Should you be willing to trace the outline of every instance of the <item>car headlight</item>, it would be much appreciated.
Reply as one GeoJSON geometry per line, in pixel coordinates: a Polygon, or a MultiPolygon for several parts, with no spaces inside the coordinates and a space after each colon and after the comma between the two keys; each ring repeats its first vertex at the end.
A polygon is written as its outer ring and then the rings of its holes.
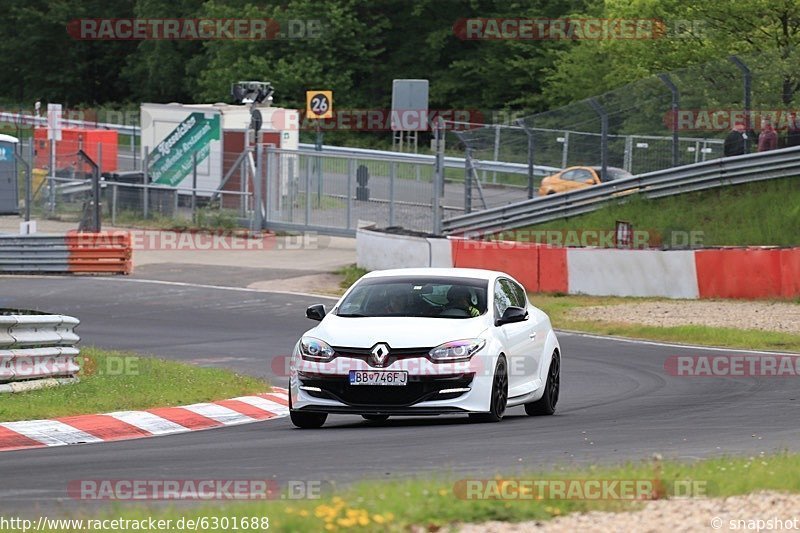
{"type": "Polygon", "coordinates": [[[429,354],[432,360],[438,362],[449,362],[469,360],[474,354],[484,347],[486,342],[485,339],[465,339],[445,343],[437,347],[430,350],[429,354]]]}
{"type": "Polygon", "coordinates": [[[328,344],[321,340],[311,337],[302,337],[300,341],[300,353],[303,359],[320,362],[327,362],[332,360],[335,354],[335,352],[328,344]]]}

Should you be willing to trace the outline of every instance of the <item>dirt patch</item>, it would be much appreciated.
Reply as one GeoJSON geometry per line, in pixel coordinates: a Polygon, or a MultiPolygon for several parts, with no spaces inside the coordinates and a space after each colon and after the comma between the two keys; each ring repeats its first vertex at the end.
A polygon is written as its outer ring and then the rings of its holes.
{"type": "Polygon", "coordinates": [[[280,279],[256,282],[248,285],[248,288],[259,290],[265,290],[293,292],[339,296],[342,292],[340,285],[343,279],[342,275],[331,273],[324,273],[280,279]]]}
{"type": "Polygon", "coordinates": [[[784,302],[712,301],[657,301],[604,306],[595,306],[571,309],[566,316],[570,319],[577,320],[635,324],[662,327],[669,327],[691,325],[758,330],[800,334],[800,304],[784,302]]]}
{"type": "Polygon", "coordinates": [[[761,492],[742,496],[714,499],[694,499],[690,501],[683,499],[663,500],[647,502],[642,510],[628,513],[593,512],[571,514],[544,522],[533,521],[513,524],[498,522],[465,525],[459,530],[463,533],[501,533],[534,531],[549,532],[569,532],[596,533],[635,531],[644,533],[673,531],[706,533],[717,530],[756,531],[756,520],[763,520],[760,531],[783,531],[797,528],[797,522],[793,522],[800,508],[800,495],[769,492],[761,492]],[[778,525],[776,519],[787,522],[778,525]],[[765,523],[772,518],[772,524],[765,523]]]}

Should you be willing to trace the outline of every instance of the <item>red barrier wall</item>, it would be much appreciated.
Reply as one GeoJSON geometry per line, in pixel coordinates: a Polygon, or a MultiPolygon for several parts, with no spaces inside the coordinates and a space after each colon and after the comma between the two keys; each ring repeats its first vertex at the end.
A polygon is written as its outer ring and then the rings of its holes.
{"type": "Polygon", "coordinates": [[[568,276],[567,249],[544,246],[539,246],[539,292],[553,292],[568,293],[568,276]]]}
{"type": "Polygon", "coordinates": [[[697,250],[695,256],[700,298],[761,298],[792,297],[800,295],[800,249],[766,249],[751,248],[739,249],[697,250]]]}
{"type": "Polygon", "coordinates": [[[529,292],[567,292],[568,288],[567,282],[568,276],[567,267],[566,248],[551,248],[540,244],[509,241],[475,241],[460,239],[452,239],[452,247],[453,267],[478,268],[506,272],[522,283],[529,292]]]}
{"type": "Polygon", "coordinates": [[[793,298],[800,297],[800,248],[781,250],[781,296],[788,298],[793,298]]]}
{"type": "Polygon", "coordinates": [[[528,291],[539,291],[538,274],[538,247],[534,244],[509,241],[476,241],[460,239],[452,239],[452,245],[453,267],[477,268],[502,271],[508,273],[524,285],[528,291]]]}

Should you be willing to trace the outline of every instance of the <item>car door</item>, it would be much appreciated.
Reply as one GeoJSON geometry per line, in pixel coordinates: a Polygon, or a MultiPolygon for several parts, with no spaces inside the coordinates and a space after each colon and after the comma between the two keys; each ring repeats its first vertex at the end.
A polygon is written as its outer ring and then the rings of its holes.
{"type": "Polygon", "coordinates": [[[529,344],[525,351],[524,369],[525,384],[523,388],[527,391],[537,388],[542,384],[536,381],[541,374],[541,368],[547,336],[550,328],[546,314],[531,304],[523,287],[510,279],[511,287],[521,304],[520,306],[529,310],[529,344]]]}
{"type": "MultiPolygon", "coordinates": [[[[530,366],[534,339],[537,335],[532,326],[530,318],[524,321],[501,325],[498,329],[504,345],[506,358],[508,363],[509,394],[510,398],[530,392],[531,370],[530,366]]],[[[494,293],[494,310],[496,319],[500,317],[508,306],[527,307],[522,290],[524,300],[520,301],[519,293],[515,288],[514,282],[506,278],[500,278],[495,282],[494,293]]]]}

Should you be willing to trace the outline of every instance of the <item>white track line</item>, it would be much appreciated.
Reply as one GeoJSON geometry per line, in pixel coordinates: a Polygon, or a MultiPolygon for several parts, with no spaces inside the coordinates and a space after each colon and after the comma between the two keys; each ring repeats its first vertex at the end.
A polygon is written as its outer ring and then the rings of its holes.
{"type": "Polygon", "coordinates": [[[221,286],[204,284],[155,280],[122,278],[105,278],[98,277],[94,278],[85,278],[97,281],[116,281],[130,283],[138,283],[197,288],[254,293],[269,293],[301,296],[315,298],[323,298],[337,301],[340,297],[329,296],[317,294],[290,291],[268,290],[253,289],[249,288],[221,286]]]}
{"type": "Polygon", "coordinates": [[[731,348],[686,344],[662,342],[637,339],[613,336],[607,336],[571,331],[558,330],[558,335],[575,336],[603,340],[609,341],[635,344],[700,350],[707,351],[728,352],[767,355],[800,355],[794,352],[783,352],[752,350],[731,348]]]}

